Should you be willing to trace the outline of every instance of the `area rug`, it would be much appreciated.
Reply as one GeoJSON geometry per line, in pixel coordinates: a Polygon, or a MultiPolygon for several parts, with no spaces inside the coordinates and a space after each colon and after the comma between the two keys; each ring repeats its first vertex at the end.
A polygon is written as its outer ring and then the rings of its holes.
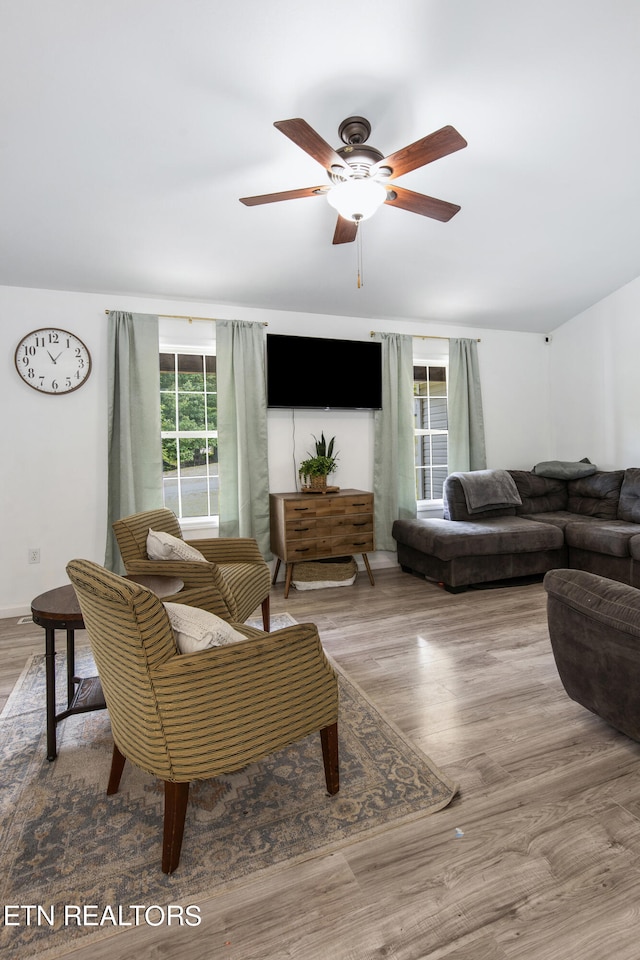
{"type": "MultiPolygon", "coordinates": [[[[334,850],[374,833],[435,812],[449,804],[459,788],[389,722],[339,668],[340,704],[339,729],[341,787],[336,797],[326,794],[319,734],[312,736],[236,774],[192,785],[180,865],[175,873],[166,877],[160,867],[164,791],[160,783],[127,763],[118,795],[106,797],[112,745],[107,710],[73,716],[58,725],[58,758],[47,762],[44,720],[44,656],[34,656],[25,670],[0,720],[0,750],[2,777],[0,792],[0,885],[3,915],[0,919],[0,952],[3,957],[55,956],[93,938],[113,935],[122,927],[144,922],[156,925],[168,922],[171,911],[188,910],[203,897],[294,862],[334,850]]],[[[76,656],[79,676],[94,673],[89,653],[76,656]]]]}

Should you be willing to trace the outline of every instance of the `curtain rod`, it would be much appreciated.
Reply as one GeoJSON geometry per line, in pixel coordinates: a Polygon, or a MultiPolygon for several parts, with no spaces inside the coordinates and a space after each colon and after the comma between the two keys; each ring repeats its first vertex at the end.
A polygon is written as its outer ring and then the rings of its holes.
{"type": "MultiPolygon", "coordinates": [[[[409,335],[416,339],[438,339],[448,341],[453,338],[435,335],[409,335]]],[[[370,331],[370,336],[374,336],[376,333],[376,331],[370,331]]],[[[476,338],[476,342],[481,342],[481,338],[476,338]]]]}
{"type": "MultiPolygon", "coordinates": [[[[185,315],[178,315],[158,314],[159,317],[167,319],[181,319],[188,320],[190,323],[194,321],[215,322],[218,320],[222,320],[223,318],[200,317],[185,315]]],[[[105,308],[105,314],[108,315],[114,311],[105,308]]],[[[268,326],[268,322],[262,322],[262,325],[268,326]]]]}

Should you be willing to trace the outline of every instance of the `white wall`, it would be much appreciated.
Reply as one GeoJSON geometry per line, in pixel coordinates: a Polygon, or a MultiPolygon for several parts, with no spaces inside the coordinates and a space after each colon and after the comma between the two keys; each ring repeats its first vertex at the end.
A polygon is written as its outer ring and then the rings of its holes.
{"type": "Polygon", "coordinates": [[[638,368],[640,353],[640,278],[637,278],[554,331],[551,355],[552,443],[555,458],[572,460],[587,457],[603,469],[617,469],[640,465],[640,374],[638,368]]]}
{"type": "MultiPolygon", "coordinates": [[[[270,332],[367,339],[372,329],[417,335],[478,336],[485,417],[488,466],[524,468],[551,456],[550,409],[547,389],[549,350],[542,336],[391,320],[383,322],[356,318],[300,314],[200,303],[6,287],[0,287],[1,400],[7,438],[0,484],[3,521],[3,548],[0,563],[0,617],[27,613],[31,598],[66,581],[65,565],[72,557],[85,557],[103,563],[106,532],[106,308],[148,312],[266,321],[270,332]],[[50,325],[61,327],[81,336],[92,354],[93,368],[88,382],[76,392],[61,396],[39,395],[20,380],[13,365],[16,342],[30,330],[50,325]],[[28,565],[27,556],[29,547],[41,549],[41,564],[28,565]]],[[[335,479],[340,486],[372,489],[373,413],[363,412],[312,412],[269,411],[269,464],[271,488],[278,491],[295,489],[295,465],[319,431],[335,437],[341,461],[335,479]]],[[[439,341],[431,341],[437,356],[439,341]]],[[[198,332],[205,337],[206,324],[198,332]]]]}

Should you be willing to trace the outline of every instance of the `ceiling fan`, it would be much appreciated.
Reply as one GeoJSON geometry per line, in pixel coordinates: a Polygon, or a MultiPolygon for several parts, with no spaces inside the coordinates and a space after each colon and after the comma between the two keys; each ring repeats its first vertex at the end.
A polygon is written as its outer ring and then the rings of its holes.
{"type": "Polygon", "coordinates": [[[370,124],[364,117],[349,117],[340,124],[339,135],[345,145],[335,150],[302,118],[274,122],[274,126],[325,168],[330,184],[249,197],[240,198],[240,202],[249,206],[305,197],[326,196],[329,202],[339,213],[333,240],[334,244],[355,241],[360,221],[372,216],[382,203],[444,222],[448,221],[460,210],[460,206],[402,188],[390,182],[391,178],[400,176],[467,146],[467,141],[451,126],[446,126],[387,156],[367,143],[371,130],[370,124]]]}

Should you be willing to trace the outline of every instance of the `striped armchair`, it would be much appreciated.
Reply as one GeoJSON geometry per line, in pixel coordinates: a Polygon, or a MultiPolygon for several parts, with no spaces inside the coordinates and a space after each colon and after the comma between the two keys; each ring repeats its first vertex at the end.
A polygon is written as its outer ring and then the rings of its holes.
{"type": "Polygon", "coordinates": [[[270,572],[255,540],[248,538],[213,538],[186,542],[201,552],[208,562],[196,561],[152,560],[147,557],[146,545],[149,529],[170,534],[183,540],[179,523],[174,513],[166,508],[128,516],[113,523],[113,528],[127,575],[155,575],[176,577],[183,581],[184,587],[179,593],[165,599],[205,609],[229,621],[244,622],[260,604],[264,629],[268,631],[270,626],[270,572]]]}
{"type": "Polygon", "coordinates": [[[315,625],[307,623],[284,628],[271,634],[240,624],[233,624],[248,640],[191,654],[179,654],[170,622],[162,602],[149,589],[121,577],[88,560],[75,559],[66,568],[77,595],[109,711],[114,744],[107,794],[117,792],[126,759],[164,782],[165,807],[162,870],[171,874],[179,864],[190,782],[231,772],[320,730],[327,792],[334,795],[339,788],[337,719],[338,691],[336,674],[325,656],[315,625]]]}

